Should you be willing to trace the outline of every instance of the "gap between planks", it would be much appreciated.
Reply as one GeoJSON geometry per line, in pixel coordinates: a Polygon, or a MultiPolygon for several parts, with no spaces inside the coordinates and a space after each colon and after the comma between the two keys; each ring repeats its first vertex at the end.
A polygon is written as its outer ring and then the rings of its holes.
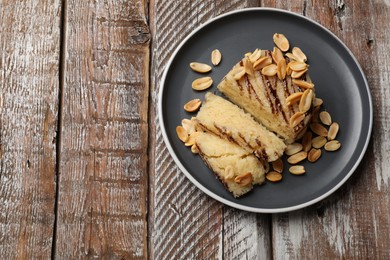
{"type": "Polygon", "coordinates": [[[61,150],[62,124],[63,98],[63,93],[65,77],[65,66],[66,44],[66,22],[67,14],[66,16],[67,6],[67,0],[62,0],[61,4],[60,27],[60,35],[59,42],[60,40],[59,65],[59,78],[58,107],[57,122],[56,145],[56,154],[55,177],[55,195],[54,214],[53,233],[52,242],[51,259],[55,259],[56,251],[57,222],[58,216],[59,185],[60,172],[59,171],[60,167],[61,153],[60,155],[61,150]]]}

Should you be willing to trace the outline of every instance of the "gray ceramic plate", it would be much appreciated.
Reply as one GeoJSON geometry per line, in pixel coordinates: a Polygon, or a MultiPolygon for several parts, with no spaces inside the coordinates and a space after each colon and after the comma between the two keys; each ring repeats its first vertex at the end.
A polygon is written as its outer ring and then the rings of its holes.
{"type": "Polygon", "coordinates": [[[168,63],[162,79],[159,97],[159,119],[164,139],[169,151],[177,165],[196,186],[212,197],[230,206],[249,211],[268,213],[291,211],[308,206],[328,196],[340,187],[351,175],[357,167],[365,152],[369,141],[372,125],[372,103],[368,85],[363,72],[356,60],[346,46],[327,29],[303,16],[277,9],[255,8],[232,12],[218,17],[204,24],[190,34],[178,47],[168,63]],[[294,176],[288,173],[288,167],[286,163],[283,180],[278,183],[267,182],[261,186],[256,186],[251,192],[236,200],[224,187],[198,156],[191,153],[176,136],[175,127],[180,125],[183,118],[190,118],[194,115],[183,111],[183,104],[194,98],[204,99],[205,92],[194,92],[191,87],[191,82],[200,76],[189,68],[189,63],[193,61],[204,62],[210,64],[210,54],[213,49],[219,49],[223,56],[222,63],[208,74],[214,79],[214,86],[209,90],[219,94],[215,87],[223,77],[244,54],[257,48],[264,49],[272,49],[274,45],[272,37],[275,32],[282,33],[289,39],[291,46],[299,46],[308,56],[309,70],[311,77],[316,86],[316,95],[324,100],[325,107],[340,126],[340,131],[337,138],[342,144],[342,149],[334,153],[324,152],[319,161],[314,164],[303,162],[307,172],[304,176],[294,176]]]}

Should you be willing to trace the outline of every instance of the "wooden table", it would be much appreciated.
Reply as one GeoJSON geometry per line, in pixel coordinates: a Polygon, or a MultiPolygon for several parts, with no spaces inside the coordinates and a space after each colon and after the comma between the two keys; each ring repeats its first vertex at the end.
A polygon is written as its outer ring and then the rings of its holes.
{"type": "Polygon", "coordinates": [[[199,0],[187,1],[165,0],[139,1],[20,0],[0,2],[0,84],[0,259],[46,259],[50,258],[67,259],[94,258],[121,259],[288,259],[390,259],[390,0],[363,1],[359,0],[295,1],[267,0],[199,0]],[[347,183],[327,199],[308,208],[285,214],[257,214],[240,211],[223,205],[207,196],[186,179],[173,162],[163,141],[156,114],[157,93],[160,86],[159,82],[168,59],[182,39],[199,25],[213,17],[232,10],[256,6],[276,7],[305,15],[334,32],[353,52],[367,76],[374,103],[374,123],[372,139],[362,163],[347,183]]]}

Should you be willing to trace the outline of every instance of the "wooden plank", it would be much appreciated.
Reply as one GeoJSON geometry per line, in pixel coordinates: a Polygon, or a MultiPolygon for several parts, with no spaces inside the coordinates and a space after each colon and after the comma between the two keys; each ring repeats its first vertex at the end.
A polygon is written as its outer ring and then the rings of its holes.
{"type": "Polygon", "coordinates": [[[56,250],[55,255],[62,259],[77,259],[87,257],[125,259],[147,259],[147,178],[148,95],[149,46],[150,36],[147,23],[148,15],[145,1],[82,1],[68,0],[66,4],[65,26],[66,31],[62,120],[60,169],[56,250]]]}
{"type": "Polygon", "coordinates": [[[15,2],[5,1],[0,2],[0,50],[0,194],[0,259],[13,259],[17,258],[26,259],[49,259],[51,255],[54,219],[55,191],[56,137],[58,107],[59,77],[60,27],[61,1],[34,1],[24,0],[15,2]]]}
{"type": "Polygon", "coordinates": [[[246,257],[250,259],[255,259],[259,256],[270,256],[270,244],[268,216],[238,211],[222,205],[204,194],[188,181],[176,166],[170,156],[163,141],[158,123],[156,107],[159,84],[165,65],[176,47],[184,37],[200,24],[215,16],[228,11],[257,5],[257,1],[194,1],[182,3],[171,0],[169,1],[154,1],[150,3],[151,8],[150,21],[153,40],[152,47],[151,92],[152,96],[151,121],[150,166],[150,197],[149,238],[149,256],[153,259],[189,259],[193,258],[204,259],[225,258],[229,259],[246,257]]]}
{"type": "Polygon", "coordinates": [[[271,215],[260,214],[256,214],[225,207],[224,216],[223,236],[224,238],[224,259],[271,259],[272,250],[270,229],[271,225],[271,215]]]}
{"type": "Polygon", "coordinates": [[[387,26],[390,22],[390,6],[387,1],[365,2],[354,0],[347,1],[295,1],[295,9],[291,6],[285,6],[283,1],[265,1],[264,4],[293,10],[299,13],[303,13],[327,27],[343,40],[355,55],[366,73],[372,93],[375,113],[374,131],[371,143],[362,163],[349,181],[331,197],[309,208],[287,214],[273,215],[273,254],[275,259],[389,259],[390,255],[389,247],[390,239],[390,219],[387,215],[390,211],[389,187],[390,173],[390,162],[388,158],[390,137],[388,132],[390,119],[389,110],[389,104],[390,93],[388,89],[390,71],[389,58],[390,35],[387,26]]]}

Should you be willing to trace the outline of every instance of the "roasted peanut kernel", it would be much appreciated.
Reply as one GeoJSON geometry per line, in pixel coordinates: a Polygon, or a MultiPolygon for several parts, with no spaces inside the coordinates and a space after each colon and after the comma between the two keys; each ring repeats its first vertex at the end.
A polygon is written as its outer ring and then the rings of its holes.
{"type": "Polygon", "coordinates": [[[196,144],[195,144],[191,146],[191,152],[195,154],[198,154],[199,152],[199,150],[196,144]]]}
{"type": "Polygon", "coordinates": [[[239,66],[234,68],[233,67],[231,74],[232,72],[232,75],[235,80],[239,80],[240,79],[244,76],[246,72],[245,73],[245,68],[241,66],[239,66]]]}
{"type": "Polygon", "coordinates": [[[234,181],[241,186],[246,186],[252,184],[253,180],[253,177],[251,173],[249,172],[244,174],[243,174],[236,177],[235,177],[234,181]]]}
{"type": "Polygon", "coordinates": [[[272,52],[271,54],[272,58],[275,63],[275,65],[276,63],[277,65],[280,60],[284,60],[284,58],[283,54],[279,48],[278,47],[274,47],[272,52]]]}
{"type": "Polygon", "coordinates": [[[262,51],[260,49],[256,49],[252,54],[248,56],[250,61],[252,62],[250,63],[255,63],[261,56],[262,55],[262,51]]]}
{"type": "MultiPolygon", "coordinates": [[[[304,134],[306,131],[308,127],[307,124],[306,126],[304,122],[304,127],[302,128],[301,129],[298,134],[296,138],[296,140],[302,139],[304,134]]],[[[307,115],[304,120],[303,121],[303,122],[307,121],[307,115]]]]}
{"type": "Polygon", "coordinates": [[[211,60],[213,65],[216,66],[219,64],[222,58],[221,52],[217,49],[216,49],[212,51],[211,56],[211,60]]]}
{"type": "Polygon", "coordinates": [[[300,48],[296,47],[295,46],[292,50],[292,54],[296,57],[296,60],[301,62],[305,62],[307,61],[307,57],[306,56],[300,48]]]}
{"type": "Polygon", "coordinates": [[[275,76],[277,72],[277,65],[273,64],[272,64],[265,66],[262,70],[262,74],[266,75],[267,76],[275,76]]]}
{"type": "Polygon", "coordinates": [[[319,149],[325,145],[327,141],[325,137],[321,136],[318,136],[312,139],[312,146],[317,149],[319,149]]]}
{"type": "Polygon", "coordinates": [[[282,174],[278,172],[274,171],[271,171],[267,173],[266,176],[265,176],[268,181],[273,182],[278,182],[282,180],[282,174]]]}
{"type": "Polygon", "coordinates": [[[333,140],[328,142],[327,142],[324,147],[326,151],[334,151],[338,150],[341,146],[341,143],[337,140],[333,140]]]}
{"type": "Polygon", "coordinates": [[[296,71],[302,71],[306,69],[307,69],[308,65],[306,63],[297,61],[293,61],[289,62],[289,63],[291,70],[296,71]]]}
{"type": "Polygon", "coordinates": [[[330,127],[328,131],[328,140],[334,140],[336,137],[339,130],[339,124],[335,122],[333,122],[330,127]]]}
{"type": "Polygon", "coordinates": [[[225,168],[224,173],[224,177],[226,180],[233,179],[234,177],[234,170],[232,166],[230,165],[229,165],[225,168]]]}
{"type": "Polygon", "coordinates": [[[186,110],[188,112],[194,112],[198,110],[201,105],[201,103],[202,103],[200,99],[195,99],[191,100],[184,105],[184,110],[186,110]]]}
{"type": "Polygon", "coordinates": [[[197,62],[191,62],[190,65],[191,69],[196,72],[202,73],[206,73],[212,70],[212,67],[206,64],[197,62]]]}
{"type": "Polygon", "coordinates": [[[311,114],[307,114],[304,119],[303,121],[305,126],[307,126],[311,120],[311,116],[313,116],[311,114]]]}
{"type": "Polygon", "coordinates": [[[272,59],[268,56],[264,56],[266,57],[262,57],[258,59],[258,60],[254,62],[253,67],[256,70],[260,70],[269,65],[272,64],[272,59]]]}
{"type": "Polygon", "coordinates": [[[312,143],[312,133],[309,131],[307,131],[304,135],[302,139],[302,143],[303,149],[306,153],[307,152],[311,149],[312,143]]]}
{"type": "Polygon", "coordinates": [[[313,148],[309,151],[308,156],[308,161],[311,162],[315,162],[320,158],[322,151],[321,153],[321,149],[317,149],[313,148]]]}
{"type": "Polygon", "coordinates": [[[296,164],[302,161],[307,158],[307,152],[303,151],[299,152],[289,157],[287,160],[290,164],[296,164]]]}
{"type": "Polygon", "coordinates": [[[297,92],[295,93],[294,93],[287,97],[286,100],[287,105],[292,105],[300,101],[303,94],[303,92],[297,92]]]}
{"type": "Polygon", "coordinates": [[[286,62],[284,58],[282,58],[277,64],[277,75],[280,80],[284,80],[286,76],[286,62]]]}
{"type": "Polygon", "coordinates": [[[196,140],[195,141],[196,137],[201,133],[199,132],[194,132],[190,134],[188,139],[185,143],[185,146],[192,146],[194,145],[196,140]]]}
{"type": "Polygon", "coordinates": [[[320,106],[323,104],[323,100],[320,98],[316,98],[314,102],[314,105],[315,107],[320,106]]]}
{"type": "Polygon", "coordinates": [[[327,129],[319,123],[311,123],[310,125],[310,129],[316,134],[320,136],[322,136],[327,137],[328,133],[327,129]]]}
{"type": "Polygon", "coordinates": [[[199,91],[204,90],[210,87],[213,83],[213,81],[211,77],[204,77],[196,79],[192,82],[192,88],[199,91]]]}
{"type": "Polygon", "coordinates": [[[303,121],[305,117],[305,114],[301,112],[297,112],[290,118],[289,122],[291,127],[295,127],[303,121]]]}
{"type": "Polygon", "coordinates": [[[247,73],[249,75],[254,76],[254,71],[252,63],[248,60],[250,59],[245,58],[247,59],[244,59],[244,67],[245,73],[247,73]]]}
{"type": "Polygon", "coordinates": [[[292,83],[304,89],[310,89],[314,88],[314,84],[313,83],[301,80],[294,79],[293,78],[292,83]]]}
{"type": "Polygon", "coordinates": [[[195,123],[191,120],[187,119],[183,119],[181,122],[181,123],[183,127],[186,131],[189,135],[190,134],[196,131],[195,123]]]}
{"type": "Polygon", "coordinates": [[[278,172],[281,173],[283,172],[283,162],[281,158],[277,159],[277,160],[272,162],[272,164],[273,170],[278,172]]]}
{"type": "Polygon", "coordinates": [[[310,89],[306,89],[308,90],[305,90],[302,96],[299,104],[299,108],[300,112],[305,113],[310,109],[312,103],[313,97],[313,91],[310,89]]]}
{"type": "Polygon", "coordinates": [[[292,72],[293,72],[289,66],[289,64],[287,64],[286,69],[286,75],[291,76],[292,72]]]}
{"type": "Polygon", "coordinates": [[[289,47],[289,42],[286,37],[282,34],[275,33],[273,36],[273,40],[275,44],[280,50],[284,52],[288,51],[289,47]]]}
{"type": "Polygon", "coordinates": [[[319,116],[320,120],[324,125],[328,125],[329,127],[332,123],[332,120],[330,115],[327,111],[323,111],[321,112],[320,112],[319,116]]]}
{"type": "Polygon", "coordinates": [[[319,118],[320,106],[315,106],[312,113],[312,117],[311,122],[314,123],[319,123],[319,118]]]}
{"type": "Polygon", "coordinates": [[[289,58],[291,60],[297,61],[298,59],[296,56],[291,53],[287,52],[289,53],[285,53],[285,56],[289,58]]]}
{"type": "Polygon", "coordinates": [[[293,79],[297,79],[302,77],[308,70],[309,69],[304,69],[306,70],[298,71],[293,71],[291,72],[291,76],[293,79]]]}
{"type": "Polygon", "coordinates": [[[298,143],[295,143],[287,145],[286,149],[285,150],[286,155],[290,156],[295,154],[301,151],[302,151],[303,147],[302,144],[298,143]]]}
{"type": "MultiPolygon", "coordinates": [[[[202,132],[205,130],[199,122],[198,120],[193,117],[191,120],[194,124],[195,128],[195,131],[202,132]]],[[[189,134],[191,134],[190,132],[189,134]]]]}
{"type": "Polygon", "coordinates": [[[292,166],[289,168],[289,172],[292,174],[297,175],[301,175],[305,173],[305,169],[304,166],[300,165],[294,165],[296,166],[292,166]]]}
{"type": "Polygon", "coordinates": [[[183,126],[177,126],[176,128],[176,132],[178,137],[182,142],[186,142],[188,140],[189,136],[187,132],[184,128],[183,126]]]}

